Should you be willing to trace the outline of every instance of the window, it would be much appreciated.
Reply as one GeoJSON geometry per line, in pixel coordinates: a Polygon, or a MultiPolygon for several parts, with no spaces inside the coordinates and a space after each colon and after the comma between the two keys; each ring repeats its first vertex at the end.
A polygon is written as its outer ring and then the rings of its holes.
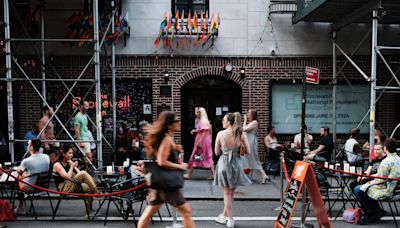
{"type": "Polygon", "coordinates": [[[199,17],[202,10],[204,14],[207,11],[209,11],[209,0],[172,0],[172,14],[175,15],[177,10],[179,10],[180,14],[183,10],[185,19],[188,15],[190,9],[192,16],[195,10],[196,11],[199,17]]]}

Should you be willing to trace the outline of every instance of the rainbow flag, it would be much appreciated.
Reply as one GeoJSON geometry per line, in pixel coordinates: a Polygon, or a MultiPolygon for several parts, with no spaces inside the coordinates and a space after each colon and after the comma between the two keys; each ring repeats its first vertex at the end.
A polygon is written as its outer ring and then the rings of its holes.
{"type": "MultiPolygon", "coordinates": [[[[195,32],[196,34],[198,29],[197,26],[197,13],[198,12],[194,11],[193,20],[193,28],[195,32]]],[[[197,39],[194,39],[194,46],[198,45],[197,44],[197,39]]]]}
{"type": "Polygon", "coordinates": [[[192,31],[193,23],[191,17],[191,11],[189,11],[188,16],[187,22],[187,26],[189,33],[189,41],[191,45],[191,41],[192,31]]]}
{"type": "Polygon", "coordinates": [[[154,45],[157,47],[164,34],[164,29],[167,23],[167,19],[166,12],[162,18],[160,25],[160,30],[157,37],[154,42],[154,45]]]}
{"type": "Polygon", "coordinates": [[[186,32],[184,24],[184,10],[182,10],[181,19],[181,29],[184,34],[183,42],[183,46],[185,49],[186,45],[186,32]]]}

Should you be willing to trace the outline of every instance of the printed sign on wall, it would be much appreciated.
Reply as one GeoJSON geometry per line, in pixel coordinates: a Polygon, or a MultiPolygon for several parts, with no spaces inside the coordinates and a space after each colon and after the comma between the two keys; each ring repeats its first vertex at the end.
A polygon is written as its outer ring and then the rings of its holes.
{"type": "MultiPolygon", "coordinates": [[[[277,133],[282,134],[292,134],[300,132],[301,120],[301,109],[302,87],[301,85],[276,84],[278,85],[272,85],[272,105],[271,110],[272,124],[275,128],[277,133]]],[[[353,85],[354,91],[347,85],[337,85],[337,100],[336,104],[337,116],[337,133],[349,133],[350,129],[357,126],[369,109],[370,89],[369,85],[353,85]]],[[[332,92],[332,86],[324,85],[307,85],[306,100],[306,124],[310,133],[319,133],[321,126],[327,126],[332,128],[333,107],[332,92]]],[[[368,119],[367,117],[360,126],[361,133],[369,133],[368,119]]]]}

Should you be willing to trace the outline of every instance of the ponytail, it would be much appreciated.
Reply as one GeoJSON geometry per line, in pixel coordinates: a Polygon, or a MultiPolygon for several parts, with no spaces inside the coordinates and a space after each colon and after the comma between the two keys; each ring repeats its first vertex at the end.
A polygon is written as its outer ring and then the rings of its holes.
{"type": "Polygon", "coordinates": [[[243,129],[242,126],[242,117],[240,113],[239,112],[235,112],[234,114],[233,112],[234,118],[234,124],[232,126],[233,132],[233,136],[234,134],[235,139],[240,139],[242,134],[243,129]]]}

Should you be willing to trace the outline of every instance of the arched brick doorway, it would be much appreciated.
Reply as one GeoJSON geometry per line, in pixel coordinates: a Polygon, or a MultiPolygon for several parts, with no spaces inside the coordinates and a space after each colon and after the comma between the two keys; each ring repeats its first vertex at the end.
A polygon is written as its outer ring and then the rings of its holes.
{"type": "Polygon", "coordinates": [[[222,123],[221,123],[223,115],[227,112],[233,112],[237,111],[241,112],[242,108],[242,86],[230,78],[212,75],[197,77],[185,83],[181,88],[181,113],[182,127],[181,136],[182,144],[186,153],[185,154],[185,160],[188,160],[192,151],[194,141],[194,137],[190,133],[191,130],[195,128],[195,107],[204,107],[207,111],[210,120],[212,125],[213,133],[212,141],[214,143],[217,132],[222,129],[222,123]]]}

